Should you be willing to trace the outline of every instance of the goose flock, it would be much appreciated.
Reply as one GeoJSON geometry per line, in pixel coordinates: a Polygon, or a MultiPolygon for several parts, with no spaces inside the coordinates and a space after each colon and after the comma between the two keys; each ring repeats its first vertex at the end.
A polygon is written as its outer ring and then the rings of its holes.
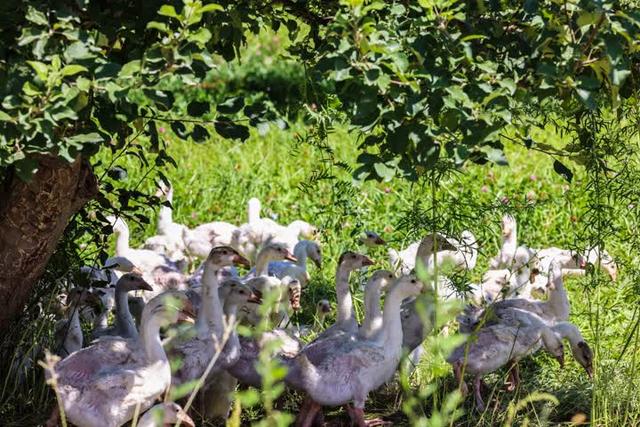
{"type": "Polygon", "coordinates": [[[248,222],[238,226],[217,220],[192,229],[172,221],[173,189],[162,185],[160,194],[166,202],[160,209],[156,236],[147,239],[143,248],[130,248],[128,225],[120,218],[109,217],[116,240],[114,255],[104,265],[81,268],[94,284],[90,289],[73,288],[66,297],[67,316],[57,324],[59,362],[46,373],[54,380],[60,402],[49,419],[49,425],[57,425],[61,408],[69,422],[79,426],[120,426],[136,418],[140,425],[195,424],[181,406],[187,401],[177,392],[200,381],[197,400],[207,417],[229,417],[233,393],[239,384],[256,387],[263,385],[258,360],[263,351],[287,368],[285,385],[306,395],[295,424],[308,427],[322,422],[322,407],[343,406],[356,426],[380,424],[381,420],[365,418],[364,409],[368,395],[392,379],[404,354],[419,359],[425,337],[432,332],[436,301],[455,298],[464,301],[465,309],[457,318],[458,329],[470,337],[447,357],[462,393],[467,394],[466,374],[472,375],[476,407],[481,411],[486,407],[481,393],[483,376],[506,366],[509,374],[508,391],[519,387],[518,361],[543,349],[564,364],[564,340],[569,342],[572,355],[591,377],[593,353],[576,326],[569,321],[570,306],[563,277],[584,273],[588,264],[599,264],[615,281],[617,265],[605,251],[591,250],[584,253],[556,248],[534,249],[518,244],[515,218],[506,214],[502,220],[502,245],[478,284],[470,284],[460,293],[445,274],[476,268],[479,244],[471,230],[455,237],[433,232],[405,248],[394,249],[374,231],[365,231],[358,242],[367,248],[386,247],[389,258],[388,268],[369,271],[377,264],[366,254],[348,250],[340,255],[335,276],[336,305],[334,323],[324,327],[333,310],[328,300],[317,300],[314,324],[301,326],[290,320],[300,308],[311,278],[322,268],[323,258],[316,227],[299,219],[285,226],[262,216],[259,199],[248,202],[248,222]],[[349,279],[356,270],[367,277],[364,286],[364,319],[357,319],[349,279]],[[93,323],[92,341],[85,347],[80,318],[93,323]],[[249,337],[238,335],[236,325],[259,326],[261,332],[249,337]],[[158,403],[171,389],[178,402],[158,403]]]}

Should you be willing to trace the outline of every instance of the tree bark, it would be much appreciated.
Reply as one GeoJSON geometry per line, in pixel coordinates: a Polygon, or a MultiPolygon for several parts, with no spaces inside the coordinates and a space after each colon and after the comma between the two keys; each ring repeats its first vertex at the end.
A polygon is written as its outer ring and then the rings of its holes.
{"type": "Polygon", "coordinates": [[[47,264],[57,245],[71,217],[99,192],[97,180],[88,161],[79,157],[70,164],[54,156],[40,156],[38,169],[29,182],[24,182],[15,175],[7,177],[0,191],[0,299],[4,307],[0,311],[0,331],[5,330],[22,311],[29,298],[32,289],[44,272],[47,264]]]}

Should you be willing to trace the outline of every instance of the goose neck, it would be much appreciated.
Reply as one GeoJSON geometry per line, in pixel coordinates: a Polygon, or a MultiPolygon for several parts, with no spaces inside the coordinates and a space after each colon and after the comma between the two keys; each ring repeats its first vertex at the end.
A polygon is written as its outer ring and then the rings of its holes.
{"type": "Polygon", "coordinates": [[[150,363],[160,362],[168,364],[168,360],[161,341],[160,334],[160,321],[158,317],[152,315],[147,321],[142,323],[140,337],[147,358],[150,363]]]}
{"type": "Polygon", "coordinates": [[[129,244],[129,232],[128,227],[124,226],[119,228],[115,230],[116,238],[116,256],[125,256],[130,249],[129,244]]]}
{"type": "Polygon", "coordinates": [[[135,323],[129,309],[128,300],[128,293],[125,289],[117,288],[115,292],[116,325],[118,333],[124,336],[132,338],[138,337],[138,332],[136,328],[135,323]]]}
{"type": "Polygon", "coordinates": [[[339,266],[336,276],[337,315],[336,323],[343,323],[353,319],[353,303],[351,293],[349,287],[349,282],[350,270],[344,266],[339,266]]]}
{"type": "Polygon", "coordinates": [[[297,259],[297,265],[305,269],[306,270],[307,265],[308,251],[308,247],[305,241],[300,241],[294,248],[294,255],[297,259]]]}
{"type": "Polygon", "coordinates": [[[382,327],[383,333],[381,334],[382,344],[388,347],[388,351],[400,351],[402,346],[403,334],[401,319],[401,306],[404,296],[396,290],[391,290],[387,295],[384,302],[382,327]]]}
{"type": "Polygon", "coordinates": [[[196,326],[199,336],[202,337],[212,333],[218,338],[222,336],[223,322],[223,311],[218,292],[218,287],[217,270],[221,267],[206,263],[202,278],[202,306],[196,322],[196,326]]]}
{"type": "Polygon", "coordinates": [[[381,329],[383,322],[382,312],[380,306],[381,292],[380,287],[375,284],[369,284],[365,289],[364,301],[365,305],[365,317],[362,328],[362,336],[368,338],[372,336],[381,329]]]}

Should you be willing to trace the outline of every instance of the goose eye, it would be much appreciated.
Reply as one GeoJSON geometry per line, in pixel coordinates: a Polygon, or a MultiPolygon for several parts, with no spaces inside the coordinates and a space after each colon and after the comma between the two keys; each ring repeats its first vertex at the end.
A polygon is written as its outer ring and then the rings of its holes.
{"type": "Polygon", "coordinates": [[[355,255],[351,255],[351,258],[355,259],[357,257],[355,255]]]}
{"type": "Polygon", "coordinates": [[[416,282],[415,278],[414,280],[413,278],[411,281],[412,284],[415,284],[416,282]]]}

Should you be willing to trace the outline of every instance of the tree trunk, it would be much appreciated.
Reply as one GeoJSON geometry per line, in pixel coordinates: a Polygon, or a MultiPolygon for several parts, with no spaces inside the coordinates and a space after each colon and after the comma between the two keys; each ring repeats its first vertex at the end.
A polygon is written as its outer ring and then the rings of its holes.
{"type": "Polygon", "coordinates": [[[24,182],[15,175],[8,177],[0,191],[0,299],[3,305],[0,315],[0,331],[4,331],[22,311],[29,298],[31,290],[41,276],[63,233],[71,217],[98,192],[97,180],[88,161],[79,157],[71,164],[52,156],[40,156],[38,169],[29,182],[24,182]]]}

